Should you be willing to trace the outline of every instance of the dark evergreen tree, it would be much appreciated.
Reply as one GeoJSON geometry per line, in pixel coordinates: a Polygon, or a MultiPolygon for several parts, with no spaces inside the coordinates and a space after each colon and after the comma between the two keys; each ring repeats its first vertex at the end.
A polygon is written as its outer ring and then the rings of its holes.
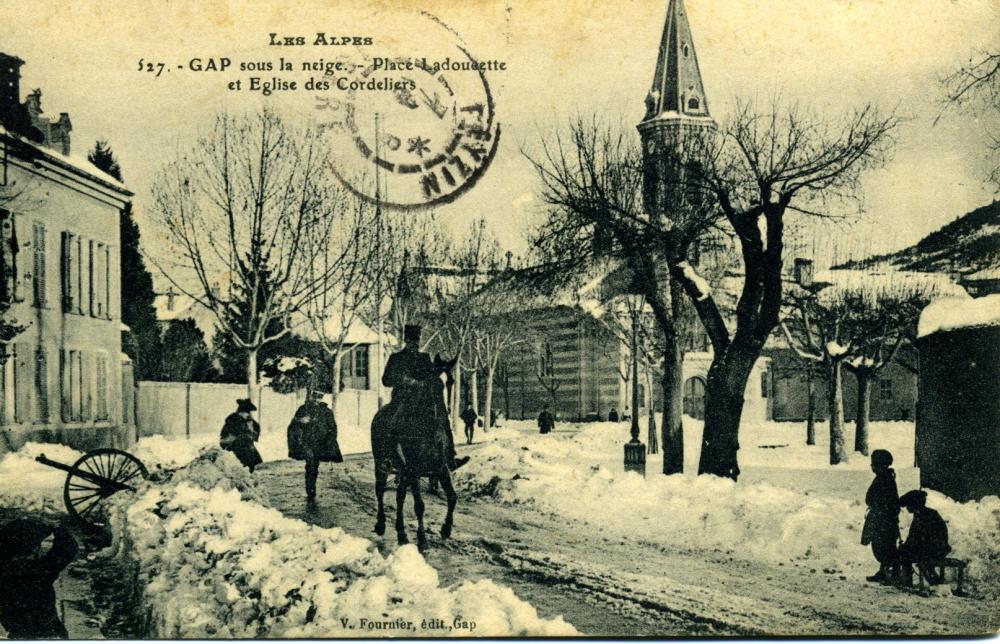
{"type": "MultiPolygon", "coordinates": [[[[119,219],[120,245],[121,304],[122,322],[132,330],[123,345],[123,351],[132,359],[137,380],[153,380],[161,378],[161,359],[162,353],[160,329],[156,317],[152,276],[145,266],[140,249],[140,232],[133,218],[131,202],[122,211],[119,219]]],[[[88,156],[88,160],[100,169],[119,181],[123,180],[121,169],[113,152],[107,142],[99,140],[88,156]]]]}
{"type": "Polygon", "coordinates": [[[209,349],[202,332],[192,319],[171,321],[164,332],[162,340],[163,355],[162,359],[161,376],[163,380],[181,382],[213,382],[219,380],[219,374],[212,362],[209,349]]]}

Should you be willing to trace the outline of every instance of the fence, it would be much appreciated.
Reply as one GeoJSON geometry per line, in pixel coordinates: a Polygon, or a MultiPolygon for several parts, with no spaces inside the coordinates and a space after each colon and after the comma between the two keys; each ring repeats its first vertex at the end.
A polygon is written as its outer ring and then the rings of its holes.
{"type": "MultiPolygon", "coordinates": [[[[208,434],[218,434],[226,417],[236,409],[236,400],[247,396],[247,385],[139,381],[137,416],[139,436],[163,435],[169,437],[189,437],[208,434]]],[[[303,394],[280,394],[266,387],[260,387],[256,398],[258,409],[255,415],[260,423],[262,434],[285,431],[296,410],[303,400],[303,394]]],[[[339,394],[335,411],[338,426],[368,429],[377,407],[375,391],[346,389],[339,394]]],[[[328,405],[331,397],[327,395],[325,399],[328,405]]]]}

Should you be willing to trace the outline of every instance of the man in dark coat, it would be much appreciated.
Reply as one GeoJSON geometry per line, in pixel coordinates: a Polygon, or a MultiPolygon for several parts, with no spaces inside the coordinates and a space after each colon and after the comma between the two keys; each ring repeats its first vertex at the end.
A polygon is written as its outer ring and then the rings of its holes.
{"type": "Polygon", "coordinates": [[[871,545],[873,553],[880,566],[879,571],[866,579],[876,582],[889,582],[897,562],[897,543],[899,539],[898,517],[900,508],[895,473],[891,466],[893,459],[891,453],[886,450],[878,449],[871,453],[871,468],[876,476],[867,491],[865,501],[868,508],[862,532],[861,545],[871,545]]]}
{"type": "Polygon", "coordinates": [[[231,414],[226,418],[220,434],[220,446],[224,449],[233,452],[243,465],[249,468],[250,472],[254,471],[255,467],[261,463],[262,459],[255,445],[260,436],[260,426],[250,413],[258,409],[250,399],[237,399],[237,411],[231,414]]]}
{"type": "Polygon", "coordinates": [[[618,412],[614,406],[612,406],[609,411],[608,418],[608,422],[619,422],[619,416],[618,412]]]}
{"type": "MultiPolygon", "coordinates": [[[[437,376],[433,363],[429,355],[419,350],[420,344],[421,326],[409,324],[404,327],[404,349],[390,356],[382,376],[382,384],[393,389],[392,398],[387,410],[392,421],[392,426],[396,425],[396,418],[402,414],[410,414],[419,403],[421,395],[417,389],[420,384],[437,376]]],[[[453,433],[449,424],[449,431],[445,432],[448,441],[450,454],[450,469],[453,471],[467,463],[470,457],[456,458],[453,433]]]]}
{"type": "Polygon", "coordinates": [[[912,583],[912,564],[916,564],[924,577],[931,583],[939,583],[931,564],[944,558],[951,550],[949,542],[947,525],[938,512],[926,506],[927,492],[920,490],[913,490],[903,495],[898,501],[914,516],[906,540],[899,548],[899,559],[902,567],[901,582],[905,585],[912,583]]]}
{"type": "Polygon", "coordinates": [[[53,528],[39,521],[18,519],[5,524],[0,530],[0,622],[10,639],[66,639],[68,634],[56,611],[54,583],[64,568],[75,558],[78,548],[76,541],[63,526],[53,528]],[[45,553],[43,543],[52,534],[51,547],[45,553]]]}
{"type": "Polygon", "coordinates": [[[467,444],[472,444],[474,435],[476,421],[479,419],[471,404],[467,404],[465,410],[462,412],[461,417],[465,425],[465,433],[467,440],[467,444]]]}
{"type": "Polygon", "coordinates": [[[316,484],[320,462],[342,463],[343,458],[337,439],[337,426],[334,413],[323,401],[321,392],[312,390],[308,392],[306,402],[298,408],[287,430],[289,458],[305,461],[305,482],[307,501],[314,502],[316,497],[316,484]]]}
{"type": "Polygon", "coordinates": [[[548,434],[554,427],[554,416],[549,410],[549,406],[545,405],[537,420],[538,425],[541,434],[548,434]]]}

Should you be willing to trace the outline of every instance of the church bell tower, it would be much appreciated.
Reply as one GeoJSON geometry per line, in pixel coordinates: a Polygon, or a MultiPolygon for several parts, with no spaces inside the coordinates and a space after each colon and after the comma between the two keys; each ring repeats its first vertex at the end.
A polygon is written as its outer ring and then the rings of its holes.
{"type": "Polygon", "coordinates": [[[683,0],[670,0],[659,48],[652,86],[646,97],[646,114],[637,127],[642,141],[644,165],[644,207],[648,213],[663,210],[665,197],[662,193],[662,174],[667,171],[667,166],[677,167],[664,161],[679,150],[684,137],[717,128],[710,114],[706,95],[698,64],[693,40],[683,0]]]}

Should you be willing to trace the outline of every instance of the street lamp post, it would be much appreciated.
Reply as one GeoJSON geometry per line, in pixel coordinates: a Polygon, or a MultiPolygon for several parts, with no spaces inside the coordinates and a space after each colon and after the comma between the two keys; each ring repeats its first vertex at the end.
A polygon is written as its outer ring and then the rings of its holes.
{"type": "Polygon", "coordinates": [[[646,447],[639,439],[640,430],[638,421],[639,411],[638,380],[638,334],[639,318],[645,300],[640,296],[636,296],[633,303],[637,305],[630,311],[632,326],[631,332],[632,338],[631,356],[632,364],[632,410],[630,431],[631,440],[624,445],[624,465],[625,471],[634,471],[645,475],[646,447]]]}

